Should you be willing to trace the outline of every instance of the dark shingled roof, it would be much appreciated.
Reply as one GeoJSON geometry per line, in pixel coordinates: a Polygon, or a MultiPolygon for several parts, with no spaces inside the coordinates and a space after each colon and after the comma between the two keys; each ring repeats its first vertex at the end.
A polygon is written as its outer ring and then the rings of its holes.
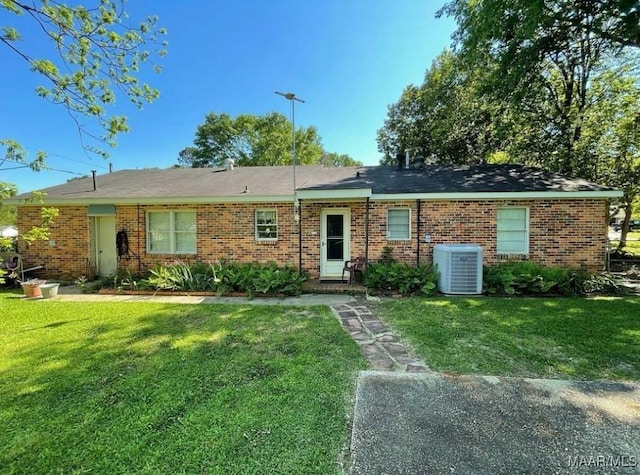
{"type": "Polygon", "coordinates": [[[521,192],[549,192],[608,191],[613,189],[592,183],[582,179],[569,178],[540,169],[519,165],[509,164],[505,165],[433,165],[420,169],[400,169],[389,167],[364,167],[359,169],[360,178],[355,173],[345,178],[336,178],[333,182],[307,187],[311,189],[342,189],[370,187],[373,194],[434,193],[521,192]]]}
{"type": "MultiPolygon", "coordinates": [[[[299,190],[329,190],[370,188],[373,194],[513,192],[550,192],[609,191],[613,189],[578,179],[568,178],[538,169],[517,165],[481,165],[459,166],[439,165],[416,169],[401,170],[384,166],[329,168],[314,166],[297,166],[296,171],[296,185],[299,190]]],[[[97,176],[95,191],[91,177],[40,190],[47,193],[47,200],[63,201],[108,199],[185,198],[256,196],[292,196],[293,180],[291,167],[238,167],[231,171],[219,169],[159,169],[125,170],[97,176]]],[[[15,198],[12,203],[24,198],[29,194],[24,194],[15,198]]]]}

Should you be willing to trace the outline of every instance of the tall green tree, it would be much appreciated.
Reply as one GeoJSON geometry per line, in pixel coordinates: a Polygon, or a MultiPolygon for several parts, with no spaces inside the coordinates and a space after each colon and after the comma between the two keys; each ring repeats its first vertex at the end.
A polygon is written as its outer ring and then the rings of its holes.
{"type": "MultiPolygon", "coordinates": [[[[203,167],[222,166],[227,159],[233,159],[237,166],[269,166],[290,165],[292,161],[292,123],[282,114],[275,112],[262,116],[243,114],[233,117],[226,114],[208,113],[204,123],[198,126],[193,146],[189,146],[179,152],[178,162],[181,166],[197,168],[203,167]]],[[[326,157],[316,127],[299,127],[295,131],[296,163],[301,165],[328,164],[336,166],[358,165],[359,163],[347,156],[334,154],[330,157],[326,157]]]]}
{"type": "Polygon", "coordinates": [[[591,105],[587,99],[593,78],[612,57],[627,45],[638,46],[639,33],[637,3],[620,0],[588,0],[577,2],[565,0],[482,0],[470,2],[466,0],[453,0],[440,12],[456,17],[458,28],[454,36],[454,42],[463,59],[472,67],[483,67],[487,57],[497,65],[486,78],[483,91],[499,101],[506,101],[530,114],[539,125],[537,137],[529,134],[526,148],[535,148],[544,152],[532,157],[539,165],[558,172],[578,174],[590,179],[591,166],[579,145],[587,110],[591,105]]]}
{"type": "Polygon", "coordinates": [[[446,50],[437,57],[426,72],[424,82],[419,86],[411,85],[405,88],[398,102],[389,106],[387,119],[377,135],[378,148],[384,155],[382,164],[393,164],[397,153],[408,151],[413,161],[418,158],[426,161],[440,163],[484,163],[491,160],[493,152],[501,148],[502,135],[508,136],[499,125],[507,116],[502,105],[481,92],[482,78],[485,73],[485,68],[467,68],[456,53],[446,50]]]}
{"type": "Polygon", "coordinates": [[[593,80],[591,99],[599,105],[591,109],[585,120],[585,131],[581,146],[588,150],[592,157],[590,161],[598,181],[617,187],[623,192],[623,196],[616,204],[625,212],[619,249],[626,245],[628,226],[634,206],[640,197],[640,78],[630,73],[629,64],[623,64],[618,68],[612,68],[593,80]]]}
{"type": "MultiPolygon", "coordinates": [[[[65,109],[78,128],[83,146],[86,150],[106,157],[107,153],[99,145],[115,146],[116,135],[129,130],[126,117],[112,113],[110,109],[119,94],[138,107],[158,99],[158,91],[138,79],[138,72],[146,64],[156,71],[161,71],[157,59],[165,54],[164,29],[157,26],[157,17],[150,16],[137,25],[131,23],[125,8],[125,0],[103,0],[72,6],[49,0],[37,0],[26,2],[3,0],[0,4],[0,10],[6,14],[5,22],[10,23],[10,15],[26,17],[31,28],[23,31],[6,24],[0,30],[0,43],[23,60],[26,67],[41,77],[42,83],[35,92],[44,99],[65,109]],[[50,54],[45,58],[31,52],[33,46],[49,42],[50,54]],[[98,131],[86,125],[86,118],[91,118],[98,131]]],[[[27,158],[23,146],[9,138],[0,138],[8,159],[25,162],[27,158]]],[[[35,170],[43,168],[46,152],[41,152],[27,163],[35,170]]]]}

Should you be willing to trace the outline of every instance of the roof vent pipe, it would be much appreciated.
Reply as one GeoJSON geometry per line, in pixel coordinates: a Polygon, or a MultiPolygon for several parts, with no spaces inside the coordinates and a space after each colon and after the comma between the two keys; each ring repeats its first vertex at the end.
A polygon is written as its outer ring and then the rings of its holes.
{"type": "Polygon", "coordinates": [[[397,168],[398,170],[402,170],[403,166],[403,163],[405,159],[405,155],[403,152],[399,152],[396,154],[397,168]]]}
{"type": "Polygon", "coordinates": [[[406,152],[405,150],[405,169],[409,169],[410,155],[410,153],[408,149],[406,152]]]}
{"type": "Polygon", "coordinates": [[[93,190],[94,191],[96,191],[97,187],[96,186],[96,170],[92,170],[91,173],[92,171],[93,190]]]}

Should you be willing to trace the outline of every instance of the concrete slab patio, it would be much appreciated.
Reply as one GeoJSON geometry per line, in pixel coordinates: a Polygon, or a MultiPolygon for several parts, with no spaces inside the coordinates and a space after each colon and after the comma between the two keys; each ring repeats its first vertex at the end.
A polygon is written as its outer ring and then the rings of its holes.
{"type": "Polygon", "coordinates": [[[579,382],[452,375],[429,373],[362,372],[358,379],[351,447],[351,474],[525,474],[640,473],[640,384],[579,382]]]}

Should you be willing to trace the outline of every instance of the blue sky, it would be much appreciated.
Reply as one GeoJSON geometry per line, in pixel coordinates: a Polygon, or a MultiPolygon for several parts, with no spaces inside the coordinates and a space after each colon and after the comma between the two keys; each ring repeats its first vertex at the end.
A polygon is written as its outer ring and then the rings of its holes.
{"type": "MultiPolygon", "coordinates": [[[[49,170],[37,173],[26,170],[8,170],[16,165],[5,162],[0,167],[0,181],[15,183],[22,192],[62,183],[76,174],[107,173],[109,160],[115,170],[154,167],[169,167],[176,163],[179,151],[193,142],[195,132],[208,112],[263,115],[275,110],[289,116],[290,104],[273,91],[293,92],[308,102],[296,105],[296,126],[316,126],[326,151],[348,154],[367,165],[376,165],[380,158],[376,143],[376,131],[383,125],[388,105],[397,101],[404,87],[422,82],[426,70],[437,55],[450,44],[455,25],[452,19],[433,17],[445,0],[274,0],[180,1],[157,0],[153,2],[129,1],[126,8],[134,20],[153,13],[159,16],[159,24],[168,30],[168,55],[161,61],[163,73],[145,72],[141,78],[160,90],[160,99],[141,110],[133,109],[121,99],[112,112],[128,115],[131,132],[118,137],[118,147],[111,150],[108,162],[83,152],[75,126],[63,110],[37,97],[33,90],[42,81],[27,68],[24,62],[7,48],[0,46],[2,104],[0,110],[0,137],[18,140],[34,157],[37,149],[49,152],[48,166],[65,172],[49,170]]],[[[23,27],[24,46],[33,44],[39,54],[46,51],[43,44],[36,44],[23,27]]],[[[0,9],[0,25],[15,21],[14,17],[0,9]]]]}

